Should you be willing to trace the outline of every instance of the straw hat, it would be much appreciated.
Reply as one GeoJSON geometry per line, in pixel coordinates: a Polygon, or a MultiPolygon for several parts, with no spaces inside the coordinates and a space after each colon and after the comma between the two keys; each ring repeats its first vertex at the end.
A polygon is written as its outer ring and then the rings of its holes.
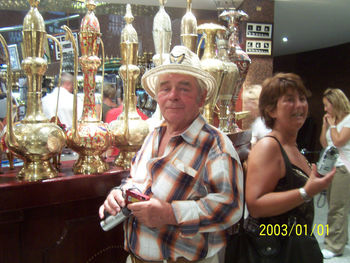
{"type": "Polygon", "coordinates": [[[201,64],[198,56],[186,47],[178,45],[180,46],[175,46],[169,55],[169,59],[163,64],[152,69],[146,72],[142,77],[142,85],[143,87],[151,97],[155,98],[155,91],[157,82],[159,75],[170,73],[183,74],[192,76],[202,81],[205,85],[200,85],[202,89],[207,89],[207,96],[205,102],[206,103],[210,100],[213,95],[217,85],[215,79],[207,72],[201,69],[201,64]]]}

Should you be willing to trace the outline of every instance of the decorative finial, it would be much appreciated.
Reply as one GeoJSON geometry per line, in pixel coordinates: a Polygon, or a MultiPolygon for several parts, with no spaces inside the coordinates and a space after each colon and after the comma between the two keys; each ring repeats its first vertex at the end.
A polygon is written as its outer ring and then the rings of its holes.
{"type": "Polygon", "coordinates": [[[126,13],[124,17],[125,22],[126,20],[126,24],[125,26],[121,33],[121,43],[125,42],[134,43],[138,43],[138,38],[137,33],[132,24],[134,18],[131,11],[131,5],[129,4],[127,4],[126,9],[126,13]]]}
{"type": "Polygon", "coordinates": [[[133,22],[134,18],[131,11],[131,5],[129,4],[127,4],[126,9],[126,13],[124,17],[124,21],[125,20],[127,24],[131,24],[133,22]]]}
{"type": "Polygon", "coordinates": [[[29,0],[29,3],[31,7],[33,7],[37,8],[40,2],[40,0],[29,0]]]}
{"type": "Polygon", "coordinates": [[[86,0],[86,7],[87,7],[89,11],[94,11],[96,7],[96,4],[94,0],[86,0]]]}

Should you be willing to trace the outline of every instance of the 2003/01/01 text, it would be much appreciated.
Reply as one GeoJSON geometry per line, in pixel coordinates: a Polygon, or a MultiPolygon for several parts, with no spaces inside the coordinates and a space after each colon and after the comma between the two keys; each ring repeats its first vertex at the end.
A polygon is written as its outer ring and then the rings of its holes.
{"type": "Polygon", "coordinates": [[[303,224],[295,224],[288,226],[290,225],[284,224],[281,225],[277,224],[260,224],[259,229],[260,230],[259,235],[262,236],[290,236],[294,235],[298,236],[305,235],[320,235],[318,236],[328,235],[329,231],[329,226],[327,223],[326,225],[320,224],[314,224],[311,229],[307,224],[301,225],[303,224]]]}

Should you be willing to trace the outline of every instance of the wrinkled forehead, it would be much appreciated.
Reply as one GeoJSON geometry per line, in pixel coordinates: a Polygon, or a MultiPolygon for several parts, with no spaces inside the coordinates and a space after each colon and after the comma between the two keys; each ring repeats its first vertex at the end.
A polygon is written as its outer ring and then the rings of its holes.
{"type": "Polygon", "coordinates": [[[191,86],[195,87],[199,87],[198,79],[193,76],[187,74],[171,73],[165,73],[160,75],[159,75],[157,79],[155,93],[157,93],[159,88],[164,85],[171,84],[175,84],[175,85],[179,84],[183,84],[185,83],[191,86]]]}
{"type": "Polygon", "coordinates": [[[193,76],[187,74],[175,73],[165,73],[158,76],[158,80],[157,83],[158,85],[164,82],[171,81],[172,81],[176,82],[185,80],[193,83],[197,83],[197,79],[193,76]]]}

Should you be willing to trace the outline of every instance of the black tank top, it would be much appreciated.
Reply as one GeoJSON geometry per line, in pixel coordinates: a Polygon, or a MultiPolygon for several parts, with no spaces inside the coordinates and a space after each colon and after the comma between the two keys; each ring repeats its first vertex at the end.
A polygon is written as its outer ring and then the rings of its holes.
{"type": "MultiPolygon", "coordinates": [[[[265,224],[293,224],[293,223],[302,225],[307,224],[309,230],[312,226],[314,215],[314,208],[313,201],[309,202],[306,202],[295,208],[287,212],[280,215],[271,217],[263,218],[259,218],[259,222],[265,224]]],[[[273,136],[264,136],[274,138],[278,142],[285,165],[285,176],[279,180],[274,191],[275,192],[279,192],[286,191],[303,187],[308,179],[308,176],[298,167],[292,164],[289,159],[281,144],[277,138],[273,136]]]]}

